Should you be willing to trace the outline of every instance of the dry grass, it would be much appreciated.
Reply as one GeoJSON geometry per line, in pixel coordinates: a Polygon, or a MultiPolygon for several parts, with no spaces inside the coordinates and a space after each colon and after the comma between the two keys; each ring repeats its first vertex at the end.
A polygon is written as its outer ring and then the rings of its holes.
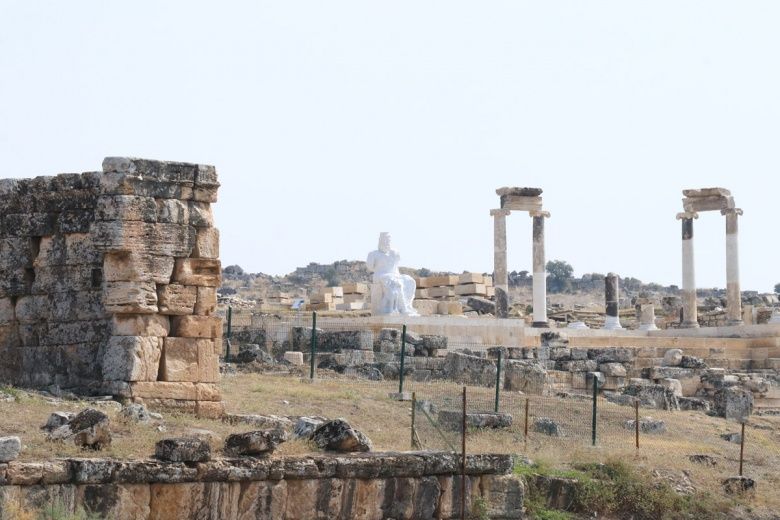
{"type": "MultiPolygon", "coordinates": [[[[524,437],[524,414],[526,395],[504,392],[501,397],[501,411],[513,414],[515,424],[506,431],[470,431],[467,443],[467,451],[521,454],[555,468],[566,469],[583,462],[601,462],[618,457],[677,482],[688,479],[697,490],[719,495],[721,479],[738,473],[739,445],[722,440],[719,434],[739,431],[739,424],[696,412],[670,412],[642,409],[640,415],[665,420],[667,427],[665,434],[641,434],[639,452],[634,448],[634,432],[623,427],[624,422],[635,417],[633,408],[615,405],[599,400],[598,446],[591,447],[591,405],[589,400],[530,397],[530,417],[549,417],[562,426],[565,436],[555,439],[530,430],[529,438],[524,437]],[[688,455],[710,454],[717,464],[711,467],[690,462],[688,455]]],[[[410,450],[411,405],[388,399],[388,392],[397,391],[397,383],[346,379],[319,379],[312,383],[298,377],[256,374],[239,374],[224,377],[221,384],[227,412],[302,416],[343,417],[371,438],[376,450],[410,450]]],[[[19,435],[24,445],[21,460],[37,460],[54,457],[95,456],[70,445],[48,442],[40,428],[52,411],[59,410],[77,412],[89,405],[84,402],[52,402],[35,394],[18,391],[16,402],[0,402],[0,436],[19,435]]],[[[191,433],[195,429],[213,431],[212,447],[218,452],[224,438],[231,433],[250,430],[251,426],[226,424],[218,421],[198,419],[190,415],[163,412],[165,431],[158,431],[156,425],[130,424],[121,420],[115,407],[106,406],[104,410],[111,416],[114,439],[112,446],[99,455],[122,459],[143,458],[152,455],[156,440],[191,433]]],[[[780,495],[776,491],[780,485],[780,417],[752,417],[746,431],[745,474],[757,480],[759,489],[751,505],[780,511],[780,495]]],[[[409,381],[405,389],[416,392],[418,400],[429,400],[439,409],[459,410],[461,405],[461,386],[451,383],[418,383],[409,381]]],[[[426,449],[460,448],[459,434],[431,424],[419,411],[416,416],[419,437],[426,449]]],[[[468,387],[469,410],[492,410],[494,401],[494,390],[487,388],[468,387]]],[[[306,454],[315,450],[307,441],[298,440],[283,444],[274,456],[306,454]]]]}

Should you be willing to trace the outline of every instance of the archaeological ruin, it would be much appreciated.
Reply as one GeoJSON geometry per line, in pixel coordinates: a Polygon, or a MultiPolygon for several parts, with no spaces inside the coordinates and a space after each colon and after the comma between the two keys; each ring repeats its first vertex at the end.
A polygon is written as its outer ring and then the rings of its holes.
{"type": "Polygon", "coordinates": [[[104,159],[102,171],[0,181],[0,270],[0,380],[14,385],[44,389],[61,388],[89,395],[105,395],[193,411],[208,417],[221,414],[218,356],[221,348],[222,319],[214,315],[221,276],[219,256],[219,234],[213,223],[211,204],[216,202],[219,183],[213,166],[111,157],[104,159]]]}

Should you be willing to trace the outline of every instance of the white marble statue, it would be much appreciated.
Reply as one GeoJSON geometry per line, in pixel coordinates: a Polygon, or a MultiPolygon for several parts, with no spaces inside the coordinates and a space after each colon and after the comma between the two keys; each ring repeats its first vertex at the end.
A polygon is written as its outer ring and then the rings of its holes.
{"type": "Polygon", "coordinates": [[[399,268],[400,257],[399,253],[391,248],[391,237],[389,233],[381,232],[379,239],[378,250],[369,253],[367,260],[368,270],[373,273],[373,281],[371,295],[371,306],[373,315],[381,315],[400,314],[410,316],[419,316],[413,306],[413,300],[415,295],[416,283],[412,277],[400,273],[399,268]]]}

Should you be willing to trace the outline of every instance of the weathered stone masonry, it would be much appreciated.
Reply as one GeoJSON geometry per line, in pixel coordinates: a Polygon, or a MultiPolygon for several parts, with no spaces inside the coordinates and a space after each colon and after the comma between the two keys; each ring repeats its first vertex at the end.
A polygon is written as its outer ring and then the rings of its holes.
{"type": "Polygon", "coordinates": [[[219,183],[213,166],[119,158],[105,158],[102,171],[0,182],[0,381],[35,388],[57,387],[87,394],[104,394],[215,415],[221,411],[220,395],[216,384],[219,376],[217,354],[221,347],[221,319],[212,315],[216,306],[216,288],[220,285],[219,234],[214,226],[210,204],[216,201],[219,183]]]}

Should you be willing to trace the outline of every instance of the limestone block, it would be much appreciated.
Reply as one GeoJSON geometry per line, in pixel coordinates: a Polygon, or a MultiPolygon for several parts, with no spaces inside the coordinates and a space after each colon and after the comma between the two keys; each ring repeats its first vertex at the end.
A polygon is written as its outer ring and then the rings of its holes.
{"type": "Polygon", "coordinates": [[[103,304],[103,295],[102,290],[95,290],[93,291],[76,291],[55,293],[49,297],[49,319],[53,321],[75,321],[94,319],[102,319],[107,317],[103,304]]]}
{"type": "Polygon", "coordinates": [[[28,213],[22,213],[8,214],[4,215],[2,230],[5,235],[12,237],[24,237],[54,235],[57,230],[57,213],[47,213],[32,212],[28,213]]]}
{"type": "Polygon", "coordinates": [[[448,315],[462,315],[463,313],[462,305],[458,302],[444,301],[442,302],[437,302],[437,310],[439,314],[448,315]]]}
{"type": "Polygon", "coordinates": [[[322,289],[322,294],[329,294],[333,295],[334,299],[336,297],[343,297],[343,292],[344,294],[343,288],[339,286],[334,286],[336,287],[327,287],[322,289]]]}
{"type": "Polygon", "coordinates": [[[202,316],[188,315],[186,316],[177,316],[173,317],[171,322],[172,334],[177,337],[186,338],[203,338],[210,339],[222,336],[222,318],[215,316],[202,316]]]}
{"type": "Polygon", "coordinates": [[[211,419],[219,419],[223,417],[225,412],[224,405],[221,401],[197,401],[195,411],[197,417],[211,419]]]}
{"type": "Polygon", "coordinates": [[[116,253],[107,253],[104,258],[104,279],[108,281],[152,281],[158,284],[169,284],[172,276],[174,265],[174,258],[165,256],[153,256],[128,252],[120,252],[116,253]]]}
{"type": "Polygon", "coordinates": [[[415,298],[423,299],[427,299],[431,298],[430,294],[429,293],[429,289],[425,288],[421,289],[416,289],[415,294],[415,298]]]}
{"type": "Polygon", "coordinates": [[[185,258],[181,259],[176,258],[174,267],[173,280],[185,285],[190,285],[210,287],[218,287],[221,283],[221,265],[219,260],[213,259],[185,258]]]}
{"type": "Polygon", "coordinates": [[[157,222],[184,225],[189,225],[189,205],[186,201],[175,199],[157,199],[156,203],[157,217],[157,222]]]}
{"type": "Polygon", "coordinates": [[[81,343],[99,343],[103,341],[107,341],[109,336],[110,325],[107,320],[83,320],[85,321],[62,322],[49,322],[46,326],[45,333],[40,336],[39,341],[39,345],[71,345],[81,343]]]}
{"type": "MultiPolygon", "coordinates": [[[[102,264],[103,254],[95,249],[90,233],[71,233],[64,236],[65,246],[65,265],[92,264],[102,264]]],[[[43,248],[43,240],[47,237],[43,237],[41,241],[41,251],[43,248]]]]}
{"type": "Polygon", "coordinates": [[[197,287],[193,286],[187,286],[175,283],[158,286],[157,290],[159,313],[167,315],[190,315],[193,313],[197,298],[197,287]]]}
{"type": "Polygon", "coordinates": [[[312,304],[327,303],[333,303],[333,295],[329,293],[315,293],[310,296],[310,301],[312,304]]]}
{"type": "Polygon", "coordinates": [[[116,315],[112,317],[112,334],[115,336],[126,336],[167,337],[170,332],[170,322],[168,317],[156,314],[124,315],[116,315]]]}
{"type": "Polygon", "coordinates": [[[198,228],[196,236],[196,244],[192,256],[198,258],[219,259],[219,239],[220,237],[218,229],[213,227],[207,227],[205,228],[198,228]]]}
{"type": "Polygon", "coordinates": [[[219,360],[214,347],[213,342],[209,341],[210,342],[198,344],[198,381],[205,383],[214,383],[218,382],[220,378],[219,367],[219,360]]]}
{"type": "MultiPolygon", "coordinates": [[[[204,341],[208,344],[208,341],[189,338],[168,337],[163,339],[163,352],[160,370],[161,380],[171,382],[193,382],[198,381],[199,377],[198,357],[199,355],[199,342],[204,341]]],[[[208,347],[213,349],[213,345],[209,344],[208,347]]]]}
{"type": "Polygon", "coordinates": [[[484,278],[485,278],[482,274],[474,273],[464,273],[458,276],[458,283],[462,285],[465,284],[484,284],[484,278]]]}
{"type": "Polygon", "coordinates": [[[130,251],[160,256],[187,257],[191,252],[195,243],[195,229],[190,226],[162,223],[148,223],[136,221],[102,221],[93,223],[92,230],[95,247],[99,252],[130,251]]]}
{"type": "Polygon", "coordinates": [[[210,383],[202,382],[195,384],[195,395],[197,400],[204,401],[217,401],[221,399],[221,394],[218,385],[210,383]]]}
{"type": "Polygon", "coordinates": [[[128,336],[112,336],[107,343],[102,365],[104,380],[125,381],[157,381],[162,347],[160,338],[154,337],[128,336]]]}
{"type": "Polygon", "coordinates": [[[192,400],[193,401],[197,400],[197,390],[195,384],[191,382],[177,382],[157,381],[155,382],[130,382],[130,388],[131,396],[135,398],[148,399],[192,400]]]}
{"type": "Polygon", "coordinates": [[[451,287],[434,287],[427,289],[428,293],[431,298],[438,298],[451,297],[455,296],[455,290],[451,287]]]}
{"type": "Polygon", "coordinates": [[[32,266],[34,259],[32,243],[29,237],[5,237],[0,240],[0,269],[8,271],[9,270],[32,266]]]}
{"type": "Polygon", "coordinates": [[[214,223],[213,218],[213,213],[210,204],[207,202],[199,202],[195,201],[189,203],[190,221],[190,225],[196,228],[207,227],[213,227],[214,223]]]}
{"type": "Polygon", "coordinates": [[[218,201],[217,192],[218,194],[217,188],[196,187],[193,189],[192,200],[203,203],[214,203],[218,201]]]}
{"type": "Polygon", "coordinates": [[[197,287],[197,297],[194,309],[194,313],[197,315],[208,316],[212,314],[216,309],[217,303],[217,293],[215,287],[201,287],[197,287]]]}
{"type": "Polygon", "coordinates": [[[102,273],[89,265],[54,265],[52,266],[42,266],[34,269],[34,278],[32,282],[30,291],[35,294],[57,293],[71,291],[87,291],[93,289],[99,289],[102,279],[102,273]]]}
{"type": "Polygon", "coordinates": [[[293,365],[303,365],[304,363],[303,356],[303,352],[294,352],[290,351],[284,353],[284,359],[293,365]]]}
{"type": "Polygon", "coordinates": [[[200,165],[192,163],[153,160],[129,157],[105,157],[102,163],[103,174],[118,173],[130,176],[142,177],[164,182],[193,185],[200,165]]]}
{"type": "MultiPolygon", "coordinates": [[[[48,320],[51,312],[50,301],[48,295],[34,295],[30,296],[22,296],[17,299],[15,309],[11,309],[12,319],[14,314],[19,323],[33,323],[48,320]]],[[[3,301],[12,301],[4,297],[3,301]]]]}
{"type": "Polygon", "coordinates": [[[458,284],[459,276],[455,275],[445,275],[443,276],[427,277],[426,281],[427,287],[453,286],[458,284]]]}
{"type": "Polygon", "coordinates": [[[104,221],[121,220],[128,221],[157,222],[157,206],[154,198],[134,195],[106,195],[98,198],[95,210],[95,219],[104,221]]]}
{"type": "Polygon", "coordinates": [[[344,295],[343,300],[345,304],[354,303],[364,303],[366,300],[366,295],[358,293],[349,293],[344,295]]]}
{"type": "Polygon", "coordinates": [[[11,298],[0,298],[0,326],[9,324],[13,323],[16,319],[16,314],[14,302],[11,298]]]}
{"type": "Polygon", "coordinates": [[[441,302],[430,300],[419,300],[415,299],[413,302],[413,305],[420,315],[425,316],[429,316],[438,313],[438,304],[441,302]]]}
{"type": "Polygon", "coordinates": [[[158,313],[157,303],[158,299],[155,283],[151,282],[140,282],[114,281],[116,282],[105,282],[103,291],[104,299],[104,305],[107,311],[111,313],[122,314],[135,314],[158,313]]]}
{"type": "Polygon", "coordinates": [[[455,286],[455,294],[460,295],[482,295],[486,294],[486,287],[484,284],[474,283],[459,285],[455,286]]]}
{"type": "Polygon", "coordinates": [[[363,295],[368,293],[369,289],[368,284],[362,283],[347,283],[342,285],[344,295],[345,294],[359,294],[363,295]]]}
{"type": "MultiPolygon", "coordinates": [[[[67,265],[66,255],[65,235],[60,234],[41,237],[37,245],[38,252],[37,256],[33,259],[33,266],[36,267],[60,265],[67,265]]],[[[77,262],[80,264],[86,262],[77,262]]]]}

